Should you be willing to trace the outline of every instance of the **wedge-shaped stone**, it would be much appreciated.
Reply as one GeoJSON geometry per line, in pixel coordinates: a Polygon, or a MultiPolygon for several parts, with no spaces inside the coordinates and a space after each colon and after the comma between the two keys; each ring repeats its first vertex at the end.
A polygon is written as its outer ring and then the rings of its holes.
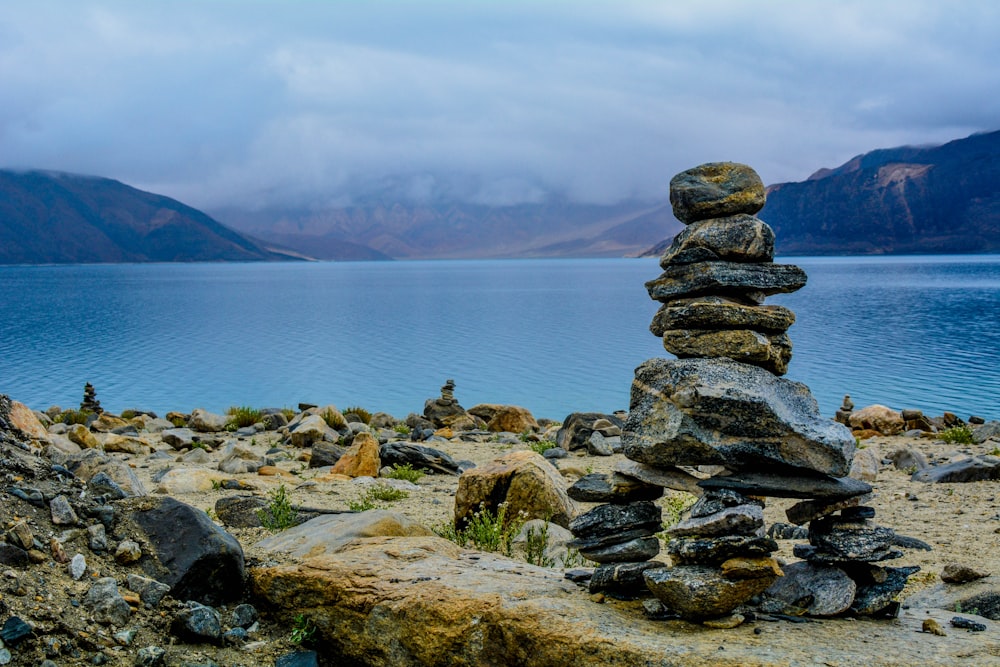
{"type": "Polygon", "coordinates": [[[670,180],[670,201],[676,218],[686,224],[699,220],[741,214],[753,214],[763,208],[766,198],[766,193],[762,180],[752,168],[744,164],[729,162],[715,162],[700,165],[677,174],[670,180]]]}
{"type": "Polygon", "coordinates": [[[664,268],[672,264],[722,260],[740,262],[771,262],[774,255],[774,231],[765,223],[752,215],[740,214],[734,216],[697,221],[691,224],[675,236],[671,245],[660,258],[660,266],[664,268]]]}
{"type": "Polygon", "coordinates": [[[663,302],[706,294],[721,295],[748,295],[756,293],[767,295],[793,292],[803,287],[807,280],[805,272],[799,267],[792,265],[764,263],[758,264],[721,261],[711,261],[668,266],[661,276],[646,283],[647,291],[652,299],[663,302]]]}
{"type": "MultiPolygon", "coordinates": [[[[682,465],[723,465],[733,469],[763,469],[775,465],[805,469],[837,477],[847,474],[855,449],[855,440],[846,426],[820,416],[817,403],[805,385],[779,378],[762,368],[725,359],[690,359],[682,360],[650,359],[637,368],[631,391],[630,414],[623,430],[622,441],[625,455],[632,460],[658,467],[682,465]]],[[[841,497],[858,494],[840,492],[841,497]]]]}
{"type": "Polygon", "coordinates": [[[665,331],[663,335],[664,348],[669,352],[681,358],[727,358],[761,367],[777,375],[785,375],[792,355],[792,344],[787,334],[766,334],[746,329],[732,330],[698,330],[680,329],[665,331]]]}
{"type": "Polygon", "coordinates": [[[747,329],[767,333],[783,333],[795,322],[795,316],[792,311],[781,306],[751,306],[711,296],[673,301],[662,306],[654,317],[649,330],[658,337],[662,337],[666,331],[677,329],[747,329]]]}

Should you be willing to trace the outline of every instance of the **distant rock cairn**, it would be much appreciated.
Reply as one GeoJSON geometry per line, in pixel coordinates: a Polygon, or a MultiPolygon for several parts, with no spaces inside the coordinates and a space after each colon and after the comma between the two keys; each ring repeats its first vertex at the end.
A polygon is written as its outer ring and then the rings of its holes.
{"type": "Polygon", "coordinates": [[[817,403],[805,385],[778,377],[786,373],[793,349],[786,332],[795,319],[788,308],[762,305],[768,295],[792,292],[806,285],[806,275],[799,267],[773,263],[774,232],[754,215],[765,205],[764,184],[751,167],[733,163],[709,163],[683,172],[671,179],[670,198],[675,216],[686,225],[660,259],[661,276],[645,284],[652,299],[663,303],[649,328],[678,360],[650,359],[636,369],[628,418],[621,434],[624,453],[631,460],[602,485],[590,480],[569,495],[607,503],[578,518],[572,526],[581,552],[597,551],[601,562],[591,583],[614,593],[641,593],[634,587],[645,585],[671,613],[696,621],[730,614],[754,598],[773,613],[887,613],[914,568],[882,568],[872,563],[903,555],[893,547],[894,531],[873,524],[874,509],[862,505],[873,489],[868,484],[848,477],[856,442],[847,427],[820,416],[817,403]],[[674,567],[647,561],[658,554],[649,539],[651,492],[632,495],[648,484],[701,495],[686,518],[668,529],[668,552],[674,567]],[[765,534],[762,508],[766,496],[804,499],[786,511],[791,523],[809,523],[809,545],[796,546],[795,577],[785,576],[772,554],[778,544],[765,534]],[[809,588],[811,582],[832,579],[835,601],[809,588]],[[822,607],[799,608],[803,600],[821,599],[822,607]],[[625,539],[613,537],[616,522],[625,539]]]}

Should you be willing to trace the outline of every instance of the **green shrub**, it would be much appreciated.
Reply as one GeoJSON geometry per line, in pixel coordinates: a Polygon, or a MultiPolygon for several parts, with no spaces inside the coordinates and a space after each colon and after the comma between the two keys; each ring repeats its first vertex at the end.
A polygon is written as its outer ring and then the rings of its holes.
{"type": "Polygon", "coordinates": [[[388,478],[405,480],[416,484],[425,474],[424,470],[414,469],[410,463],[393,465],[391,472],[387,476],[388,478]]]}
{"type": "Polygon", "coordinates": [[[257,517],[265,528],[273,532],[279,532],[295,525],[297,514],[291,504],[286,488],[283,484],[269,493],[270,501],[267,507],[257,511],[257,517]]]}
{"type": "Polygon", "coordinates": [[[544,454],[544,452],[557,446],[556,443],[548,440],[540,440],[542,441],[528,443],[528,447],[533,451],[539,454],[544,454]]]}
{"type": "Polygon", "coordinates": [[[285,417],[286,421],[291,421],[296,416],[297,412],[293,409],[289,407],[284,407],[280,409],[283,416],[285,417]]]}
{"type": "Polygon", "coordinates": [[[316,631],[316,626],[302,614],[298,614],[294,618],[292,630],[289,637],[289,641],[294,644],[307,644],[311,642],[316,631]]]}
{"type": "Polygon", "coordinates": [[[250,426],[261,421],[262,417],[260,410],[247,406],[233,406],[228,409],[226,414],[230,417],[227,426],[227,430],[233,430],[250,426]]]}
{"type": "Polygon", "coordinates": [[[359,406],[353,406],[342,410],[343,415],[352,414],[357,417],[359,421],[365,424],[369,424],[372,417],[371,413],[365,409],[359,406]]]}
{"type": "Polygon", "coordinates": [[[384,509],[386,506],[380,503],[394,502],[408,498],[409,493],[403,490],[398,489],[382,484],[376,484],[368,487],[356,500],[348,502],[349,509],[356,512],[361,512],[373,509],[384,509]]]}
{"type": "Polygon", "coordinates": [[[397,433],[403,435],[409,435],[411,432],[411,428],[406,424],[401,422],[394,425],[393,430],[397,433]]]}
{"type": "Polygon", "coordinates": [[[973,437],[972,429],[968,426],[957,426],[938,433],[938,438],[946,443],[953,444],[973,444],[973,437]]]}
{"type": "Polygon", "coordinates": [[[337,430],[345,428],[348,424],[341,413],[333,409],[327,408],[320,413],[320,415],[327,424],[330,427],[337,430]]]}
{"type": "Polygon", "coordinates": [[[549,524],[546,520],[542,525],[540,529],[529,528],[526,536],[527,538],[525,548],[525,559],[528,563],[543,567],[550,568],[555,566],[555,560],[545,554],[548,546],[548,528],[549,524]]]}
{"type": "Polygon", "coordinates": [[[87,419],[92,413],[88,411],[74,410],[70,410],[62,413],[60,416],[60,421],[65,424],[70,425],[86,425],[87,419]]]}
{"type": "Polygon", "coordinates": [[[508,519],[506,515],[507,503],[500,503],[495,514],[481,505],[479,510],[474,513],[464,528],[458,529],[452,524],[447,523],[435,529],[437,533],[463,547],[471,545],[478,550],[500,553],[508,557],[512,555],[514,539],[525,522],[524,516],[519,516],[508,519]]]}

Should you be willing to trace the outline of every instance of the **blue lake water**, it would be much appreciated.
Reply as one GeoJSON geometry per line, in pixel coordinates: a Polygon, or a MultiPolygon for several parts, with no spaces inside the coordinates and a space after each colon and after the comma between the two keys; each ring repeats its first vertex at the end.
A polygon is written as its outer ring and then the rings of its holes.
{"type": "MultiPolygon", "coordinates": [[[[295,406],[299,401],[360,406],[401,416],[422,410],[424,399],[437,395],[445,379],[455,378],[457,399],[467,407],[484,401],[528,406],[536,416],[561,419],[570,412],[627,409],[633,367],[652,356],[668,356],[647,327],[658,305],[649,299],[642,284],[660,274],[656,259],[591,259],[361,263],[177,264],[0,267],[0,391],[37,409],[77,406],[85,382],[93,382],[106,409],[190,410],[198,406],[219,412],[232,405],[295,406]]],[[[1000,255],[871,258],[783,258],[806,269],[810,283],[800,292],[768,299],[794,309],[798,319],[790,332],[795,350],[788,377],[810,385],[824,414],[832,414],[848,392],[859,407],[875,402],[937,414],[946,410],[1000,419],[1000,255]]]]}

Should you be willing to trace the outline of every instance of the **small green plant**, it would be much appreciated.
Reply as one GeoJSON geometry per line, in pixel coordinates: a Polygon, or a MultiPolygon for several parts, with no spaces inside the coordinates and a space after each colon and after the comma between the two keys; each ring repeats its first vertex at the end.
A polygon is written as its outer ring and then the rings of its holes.
{"type": "Polygon", "coordinates": [[[346,427],[347,423],[343,416],[340,412],[330,408],[327,408],[320,413],[320,415],[327,424],[329,426],[334,429],[341,429],[346,427]]]}
{"type": "Polygon", "coordinates": [[[212,490],[221,490],[222,488],[222,483],[220,480],[214,479],[211,482],[212,490]]]}
{"type": "Polygon", "coordinates": [[[911,476],[915,474],[917,472],[918,468],[915,464],[904,469],[903,468],[903,472],[907,475],[911,476]]]}
{"type": "Polygon", "coordinates": [[[233,406],[228,409],[227,413],[229,420],[226,426],[227,430],[234,430],[250,426],[261,421],[262,417],[260,410],[247,406],[233,406]]]}
{"type": "Polygon", "coordinates": [[[134,410],[127,409],[127,410],[122,411],[120,415],[119,415],[122,419],[127,420],[132,419],[136,417],[138,413],[134,410]]]}
{"type": "Polygon", "coordinates": [[[386,477],[394,479],[400,479],[413,483],[417,483],[425,474],[424,470],[415,469],[408,462],[404,464],[394,464],[391,471],[386,477]]]}
{"type": "Polygon", "coordinates": [[[411,428],[406,424],[401,422],[394,425],[393,430],[397,433],[401,435],[409,435],[411,432],[411,428]]]}
{"type": "Polygon", "coordinates": [[[298,614],[294,618],[292,630],[289,637],[289,641],[294,644],[307,644],[313,640],[316,630],[315,625],[302,614],[298,614]]]}
{"type": "Polygon", "coordinates": [[[540,440],[542,441],[532,442],[528,443],[528,447],[533,451],[539,454],[544,454],[544,452],[557,446],[554,442],[547,440],[540,440]]]}
{"type": "Polygon", "coordinates": [[[554,567],[555,561],[545,553],[548,546],[548,528],[549,524],[546,520],[538,530],[533,527],[529,528],[526,536],[525,555],[525,559],[528,563],[543,567],[549,568],[554,567]]]}
{"type": "Polygon", "coordinates": [[[349,509],[356,512],[361,512],[373,509],[382,509],[386,506],[381,503],[395,502],[409,497],[408,492],[382,484],[376,484],[368,487],[356,500],[348,502],[349,509]]]}
{"type": "Polygon", "coordinates": [[[478,550],[501,553],[508,557],[512,555],[514,540],[526,520],[523,516],[507,518],[507,503],[499,503],[495,514],[483,505],[475,512],[462,530],[451,524],[445,524],[435,529],[438,534],[464,547],[471,545],[478,550]]]}
{"type": "Polygon", "coordinates": [[[670,495],[664,498],[662,505],[662,510],[663,528],[667,529],[679,522],[685,512],[697,501],[697,497],[691,494],[683,492],[670,492],[670,495]]]}
{"type": "Polygon", "coordinates": [[[60,421],[65,424],[70,425],[86,425],[87,420],[91,413],[87,411],[75,410],[70,410],[60,414],[60,421]]]}
{"type": "Polygon", "coordinates": [[[582,567],[588,562],[580,553],[578,549],[571,547],[567,549],[567,553],[563,560],[562,567],[568,569],[578,567],[582,567]]]}
{"type": "Polygon", "coordinates": [[[183,417],[177,416],[172,417],[168,420],[173,424],[174,427],[178,428],[182,428],[186,426],[186,421],[183,417]]]}
{"type": "Polygon", "coordinates": [[[989,455],[996,456],[1000,456],[1000,446],[996,447],[994,447],[989,453],[989,455]]]}
{"type": "Polygon", "coordinates": [[[286,421],[291,421],[297,414],[295,410],[289,407],[284,407],[280,409],[283,416],[285,417],[286,421]]]}
{"type": "Polygon", "coordinates": [[[367,410],[359,406],[352,406],[345,409],[341,412],[345,415],[352,414],[357,417],[359,421],[365,424],[369,424],[373,415],[367,410]]]}
{"type": "Polygon", "coordinates": [[[205,443],[198,440],[193,440],[191,444],[191,449],[199,449],[207,451],[210,449],[205,443]]]}
{"type": "Polygon", "coordinates": [[[295,525],[297,514],[293,508],[286,488],[283,484],[269,493],[270,501],[268,506],[257,511],[257,517],[265,528],[273,532],[279,532],[295,525]]]}
{"type": "Polygon", "coordinates": [[[973,444],[973,436],[972,429],[967,426],[956,426],[939,433],[938,438],[946,443],[953,444],[973,444]]]}

